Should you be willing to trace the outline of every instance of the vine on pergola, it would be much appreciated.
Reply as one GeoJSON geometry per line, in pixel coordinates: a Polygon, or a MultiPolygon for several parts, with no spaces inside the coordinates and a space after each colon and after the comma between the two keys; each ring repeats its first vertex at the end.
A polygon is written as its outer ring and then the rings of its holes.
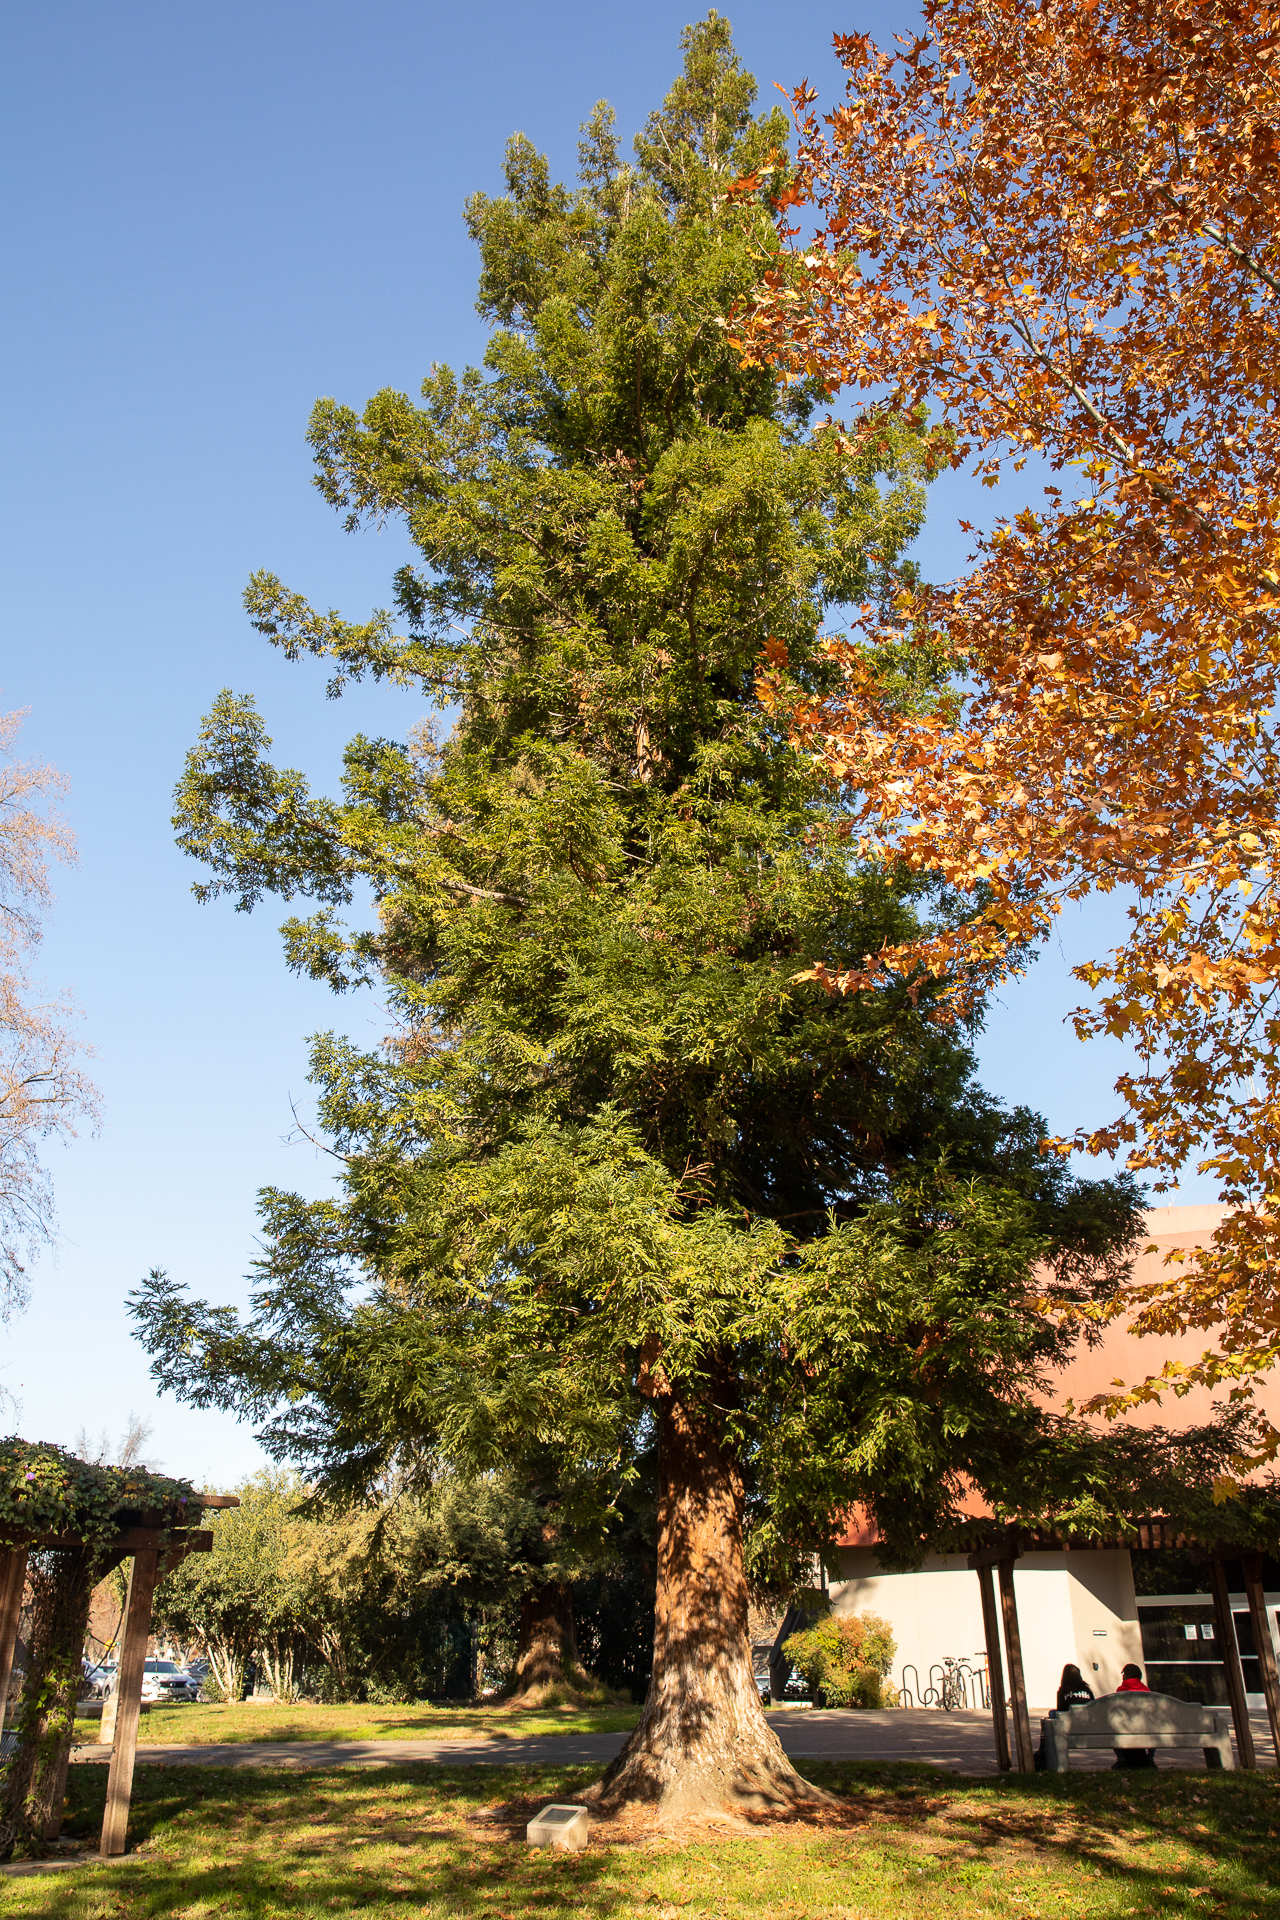
{"type": "Polygon", "coordinates": [[[98,1581],[123,1557],[117,1542],[129,1528],[158,1529],[161,1538],[199,1512],[199,1499],[191,1483],[155,1473],[141,1466],[119,1467],[89,1463],[55,1445],[11,1437],[0,1442],[0,1561],[26,1548],[27,1595],[30,1612],[25,1679],[11,1730],[19,1737],[0,1786],[0,1856],[38,1852],[61,1800],[81,1679],[81,1657],[92,1592],[98,1581]]]}

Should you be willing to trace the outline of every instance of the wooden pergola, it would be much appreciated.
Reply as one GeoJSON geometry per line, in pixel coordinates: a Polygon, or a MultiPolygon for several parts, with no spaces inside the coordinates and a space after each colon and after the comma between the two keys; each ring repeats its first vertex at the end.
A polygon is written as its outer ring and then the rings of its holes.
{"type": "Polygon", "coordinates": [[[1024,1676],[1014,1581],[1014,1565],[1024,1552],[1086,1552],[1111,1549],[1190,1549],[1207,1564],[1218,1645],[1222,1648],[1228,1696],[1241,1766],[1252,1769],[1257,1765],[1224,1563],[1242,1561],[1245,1589],[1263,1681],[1263,1689],[1278,1766],[1280,1762],[1280,1679],[1266,1614],[1261,1552],[1222,1540],[1205,1541],[1188,1534],[1179,1523],[1157,1516],[1135,1521],[1131,1532],[1109,1539],[1086,1539],[1010,1526],[992,1529],[988,1538],[968,1556],[968,1565],[977,1572],[980,1586],[997,1762],[1000,1770],[1033,1771],[1034,1756],[1024,1676]],[[1002,1625],[1015,1741],[1011,1753],[1001,1642],[1002,1625]]]}
{"type": "MultiPolygon", "coordinates": [[[[100,1847],[102,1857],[124,1854],[138,1735],[144,1667],[150,1635],[154,1592],[158,1582],[190,1554],[212,1551],[213,1534],[196,1526],[163,1528],[159,1525],[133,1524],[102,1544],[97,1576],[101,1579],[127,1559],[131,1562],[115,1691],[107,1705],[114,1704],[110,1765],[100,1847]]],[[[8,1696],[30,1553],[51,1548],[82,1548],[91,1543],[85,1534],[68,1532],[35,1534],[0,1551],[0,1717],[8,1696]]],[[[238,1507],[238,1496],[194,1493],[188,1504],[198,1511],[238,1507]]],[[[68,1749],[47,1838],[58,1837],[68,1749]]],[[[142,1514],[143,1523],[154,1516],[142,1514]]]]}

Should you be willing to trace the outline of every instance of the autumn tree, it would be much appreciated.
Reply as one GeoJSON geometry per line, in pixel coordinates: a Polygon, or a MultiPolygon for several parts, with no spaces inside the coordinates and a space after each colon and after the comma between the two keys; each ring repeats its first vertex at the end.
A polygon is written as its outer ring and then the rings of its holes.
{"type": "Polygon", "coordinates": [[[840,684],[814,700],[777,661],[762,690],[848,790],[863,857],[943,874],[975,909],[925,940],[833,952],[820,976],[841,991],[916,972],[951,977],[958,1000],[1017,967],[1068,902],[1121,889],[1130,906],[1128,938],[1076,972],[1097,997],[1074,1017],[1079,1035],[1114,1034],[1137,1052],[1114,1120],[1067,1144],[1120,1154],[1164,1191],[1190,1162],[1216,1179],[1229,1214],[1196,1261],[1112,1302],[1148,1334],[1202,1328],[1216,1341],[1194,1365],[1168,1361],[1132,1397],[1226,1380],[1247,1384],[1280,1356],[1280,1004],[1278,681],[1280,588],[1275,476],[1280,445],[1280,62],[1274,11],[1242,0],[932,0],[922,37],[884,53],[866,36],[837,36],[846,96],[821,118],[808,84],[792,95],[800,132],[793,256],[774,264],[740,335],[746,358],[864,395],[853,423],[830,430],[854,456],[875,446],[904,408],[930,413],[935,451],[989,483],[1033,456],[1053,473],[1041,500],[979,542],[974,570],[955,587],[899,596],[898,618],[831,644],[840,684]],[[927,640],[952,697],[904,708],[893,675],[905,625],[927,640]]]}
{"type": "Polygon", "coordinates": [[[248,589],[251,618],[288,656],[326,659],[333,683],[372,673],[458,711],[450,737],[352,741],[341,798],[313,795],[301,774],[276,768],[252,702],[224,693],[208,717],[178,792],[178,836],[207,869],[202,896],[309,895],[316,910],[284,927],[290,964],[329,983],[384,982],[402,1027],[383,1051],[322,1036],[312,1052],[322,1125],[344,1162],[342,1194],[320,1204],[272,1191],[263,1197],[264,1251],[248,1316],[190,1301],[179,1282],[154,1274],[134,1302],[159,1382],[196,1401],[234,1406],[321,1484],[357,1485],[407,1456],[493,1468],[554,1466],[561,1537],[606,1540],[642,1453],[658,1451],[653,1674],[640,1723],[601,1787],[604,1807],[642,1799],[673,1813],[726,1804],[786,1805],[815,1793],[788,1763],[760,1708],[747,1639],[748,1575],[784,1590],[860,1499],[901,1565],[962,1525],[964,1492],[1114,1522],[1114,1492],[1041,1409],[1039,1377],[1067,1348],[1029,1284],[1038,1265],[1072,1298],[1115,1283],[1139,1213],[1129,1184],[1078,1185],[1039,1145],[1043,1122],[1003,1110],[975,1085],[965,1029],[930,1019],[932,989],[886,977],[842,997],[795,978],[831,953],[907,945],[946,922],[951,904],[929,874],[887,871],[850,855],[848,805],[753,696],[770,645],[814,699],[831,679],[820,635],[830,609],[875,595],[920,522],[922,449],[911,427],[887,419],[874,450],[808,430],[814,391],[740,362],[724,322],[778,242],[773,215],[789,176],[782,114],[758,115],[722,18],[686,31],[684,70],[624,160],[606,107],[584,129],[578,185],[559,185],[527,139],[509,143],[505,194],[468,203],[491,339],[483,370],[432,369],[419,400],[383,391],[361,413],[324,400],[312,418],[319,487],[350,524],[401,518],[420,556],[396,576],[396,611],[353,624],[260,574],[248,589]],[[377,899],[376,925],[347,927],[341,909],[366,884],[377,899]]]}
{"type": "Polygon", "coordinates": [[[72,1035],[67,1000],[45,998],[29,972],[50,900],[49,862],[74,858],[74,842],[54,803],[66,784],[53,768],[12,758],[23,715],[0,715],[0,1323],[22,1307],[28,1296],[27,1267],[37,1248],[51,1240],[53,1231],[52,1185],[40,1151],[49,1140],[74,1135],[77,1120],[94,1117],[97,1097],[81,1066],[82,1050],[72,1035]]]}

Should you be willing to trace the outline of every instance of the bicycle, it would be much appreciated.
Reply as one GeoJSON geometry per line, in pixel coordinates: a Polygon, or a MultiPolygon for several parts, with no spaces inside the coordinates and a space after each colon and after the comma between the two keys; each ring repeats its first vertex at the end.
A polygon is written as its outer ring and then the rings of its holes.
{"type": "Polygon", "coordinates": [[[925,1695],[926,1704],[937,1704],[940,1710],[953,1712],[989,1705],[985,1667],[973,1668],[966,1657],[944,1656],[943,1660],[930,1668],[930,1684],[925,1695]],[[938,1681],[933,1680],[935,1673],[939,1674],[938,1681]]]}

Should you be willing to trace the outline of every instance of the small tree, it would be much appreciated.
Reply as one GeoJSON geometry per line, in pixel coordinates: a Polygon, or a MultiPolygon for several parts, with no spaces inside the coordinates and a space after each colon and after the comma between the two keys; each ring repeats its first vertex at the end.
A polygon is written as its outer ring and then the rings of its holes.
{"type": "Polygon", "coordinates": [[[830,1613],[811,1628],[788,1637],[782,1649],[813,1689],[816,1706],[877,1708],[885,1704],[884,1687],[896,1649],[889,1623],[873,1613],[830,1613]]]}
{"type": "Polygon", "coordinates": [[[297,1613],[297,1630],[308,1651],[319,1659],[328,1674],[327,1694],[340,1699],[354,1698],[364,1673],[362,1636],[371,1602],[391,1606],[391,1597],[371,1574],[378,1515],[365,1509],[303,1520],[295,1514],[288,1520],[282,1575],[290,1591],[302,1597],[297,1613]]]}
{"type": "Polygon", "coordinates": [[[239,1697],[249,1658],[258,1657],[276,1698],[293,1698],[295,1656],[307,1616],[308,1582],[290,1561],[295,1509],[305,1490],[293,1474],[266,1471],[239,1485],[240,1507],[211,1512],[208,1518],[214,1541],[211,1554],[188,1557],[157,1589],[153,1616],[156,1631],[200,1642],[207,1651],[218,1692],[229,1701],[239,1697]]]}

